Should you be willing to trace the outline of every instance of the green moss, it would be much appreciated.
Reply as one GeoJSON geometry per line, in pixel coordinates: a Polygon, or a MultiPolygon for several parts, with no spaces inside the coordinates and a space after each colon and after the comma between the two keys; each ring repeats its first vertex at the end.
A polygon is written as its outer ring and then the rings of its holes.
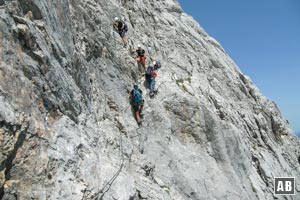
{"type": "Polygon", "coordinates": [[[257,150],[257,144],[253,144],[252,147],[254,150],[257,150]]]}
{"type": "Polygon", "coordinates": [[[185,85],[182,85],[182,89],[186,92],[189,93],[189,92],[185,85]]]}
{"type": "Polygon", "coordinates": [[[192,82],[191,77],[187,77],[189,78],[181,78],[176,80],[176,82],[179,86],[179,84],[183,84],[184,81],[188,81],[191,85],[191,80],[192,82]]]}
{"type": "Polygon", "coordinates": [[[187,88],[184,84],[185,81],[189,82],[190,85],[191,83],[191,77],[187,77],[189,78],[181,78],[176,80],[176,84],[185,92],[189,93],[190,95],[194,95],[193,94],[189,92],[187,88]]]}
{"type": "Polygon", "coordinates": [[[181,78],[176,80],[177,85],[182,84],[183,84],[184,80],[185,79],[181,78]]]}
{"type": "Polygon", "coordinates": [[[189,78],[188,76],[187,80],[191,85],[191,81],[192,81],[190,76],[189,78]]]}

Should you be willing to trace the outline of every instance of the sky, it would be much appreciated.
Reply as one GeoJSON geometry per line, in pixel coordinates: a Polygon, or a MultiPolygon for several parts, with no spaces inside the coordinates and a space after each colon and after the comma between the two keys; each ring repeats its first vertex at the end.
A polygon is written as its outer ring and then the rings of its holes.
{"type": "Polygon", "coordinates": [[[216,39],[239,67],[243,73],[249,76],[262,93],[278,105],[284,118],[288,120],[294,132],[300,132],[300,29],[300,0],[178,0],[185,12],[192,16],[205,30],[208,34],[216,39]]]}

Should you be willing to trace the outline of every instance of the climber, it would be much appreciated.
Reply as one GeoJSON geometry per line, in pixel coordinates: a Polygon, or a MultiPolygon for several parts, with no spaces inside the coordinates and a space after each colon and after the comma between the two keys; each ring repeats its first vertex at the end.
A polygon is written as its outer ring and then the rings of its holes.
{"type": "Polygon", "coordinates": [[[138,84],[134,82],[133,89],[130,93],[130,97],[129,98],[134,112],[135,118],[139,126],[141,126],[141,119],[144,102],[142,95],[142,90],[138,88],[138,84]]]}
{"type": "Polygon", "coordinates": [[[160,61],[155,60],[152,58],[150,58],[154,68],[154,70],[157,70],[161,68],[161,64],[160,61]]]}
{"type": "Polygon", "coordinates": [[[135,49],[132,49],[131,52],[132,53],[136,52],[137,53],[137,57],[135,58],[138,63],[139,65],[139,63],[142,64],[143,67],[146,72],[146,64],[145,59],[146,61],[145,52],[145,51],[142,47],[141,49],[141,45],[136,46],[139,48],[135,49]]]}
{"type": "Polygon", "coordinates": [[[126,23],[122,20],[121,20],[117,17],[115,17],[114,22],[114,28],[119,34],[122,39],[122,44],[123,42],[124,47],[127,47],[127,44],[125,35],[128,30],[128,27],[126,23]]]}
{"type": "MultiPolygon", "coordinates": [[[[151,65],[149,66],[148,67],[145,74],[145,78],[148,83],[150,91],[149,95],[150,95],[151,98],[155,96],[153,95],[157,93],[157,90],[155,90],[155,79],[157,75],[157,70],[161,67],[159,66],[158,68],[158,63],[157,61],[153,61],[152,63],[152,67],[151,65]]],[[[153,60],[152,58],[151,60],[153,60]]],[[[159,64],[160,66],[160,63],[159,64]]]]}

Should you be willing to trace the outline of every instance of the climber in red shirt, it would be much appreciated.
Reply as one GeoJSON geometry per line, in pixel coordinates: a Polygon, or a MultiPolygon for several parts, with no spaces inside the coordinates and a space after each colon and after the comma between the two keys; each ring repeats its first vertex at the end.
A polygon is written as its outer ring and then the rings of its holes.
{"type": "Polygon", "coordinates": [[[143,67],[145,71],[146,69],[146,64],[145,60],[146,60],[145,54],[145,50],[141,48],[141,44],[140,46],[139,44],[137,49],[132,49],[131,52],[132,53],[136,52],[137,53],[137,57],[135,58],[139,65],[139,62],[143,67]]]}

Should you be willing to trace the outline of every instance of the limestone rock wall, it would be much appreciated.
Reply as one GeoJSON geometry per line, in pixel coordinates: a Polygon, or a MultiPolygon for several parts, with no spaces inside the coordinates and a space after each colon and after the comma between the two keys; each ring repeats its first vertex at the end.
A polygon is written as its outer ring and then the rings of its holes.
{"type": "MultiPolygon", "coordinates": [[[[265,97],[246,75],[242,73],[217,41],[209,36],[192,17],[185,14],[176,0],[80,0],[0,0],[0,189],[0,199],[105,199],[132,200],[147,199],[151,200],[210,199],[273,199],[273,176],[289,176],[300,177],[299,143],[275,104],[265,97]],[[150,99],[133,56],[121,43],[120,37],[112,28],[112,21],[115,16],[124,17],[129,27],[128,42],[131,47],[141,44],[147,52],[148,62],[150,56],[161,61],[162,67],[159,71],[156,84],[159,92],[154,99],[150,99]],[[137,127],[127,97],[134,81],[138,81],[145,95],[144,123],[142,127],[137,127]]],[[[278,199],[300,199],[296,195],[278,199]]],[[[295,189],[300,192],[299,183],[295,189]]]]}

